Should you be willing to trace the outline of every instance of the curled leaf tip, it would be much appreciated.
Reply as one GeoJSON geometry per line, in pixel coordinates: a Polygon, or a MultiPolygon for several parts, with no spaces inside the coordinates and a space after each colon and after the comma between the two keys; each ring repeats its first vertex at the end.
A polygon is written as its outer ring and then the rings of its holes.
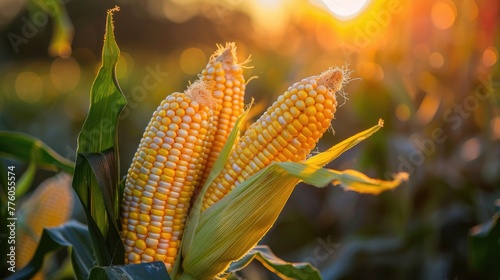
{"type": "Polygon", "coordinates": [[[378,121],[378,126],[383,127],[384,125],[384,120],[380,118],[378,121]]]}
{"type": "Polygon", "coordinates": [[[405,182],[409,180],[409,174],[406,172],[399,172],[401,173],[393,174],[394,181],[395,180],[402,182],[405,182]]]}
{"type": "Polygon", "coordinates": [[[115,5],[115,7],[107,10],[107,23],[105,29],[105,33],[104,38],[107,38],[109,34],[109,36],[114,37],[114,32],[113,15],[114,13],[120,11],[120,10],[119,6],[115,5]],[[108,34],[108,29],[111,28],[111,32],[109,33],[108,34]]]}
{"type": "Polygon", "coordinates": [[[346,190],[354,191],[360,193],[364,193],[377,195],[382,192],[388,190],[394,189],[409,178],[409,174],[404,172],[398,173],[393,175],[394,180],[388,181],[371,178],[360,172],[355,170],[345,170],[339,173],[341,175],[332,182],[338,184],[346,190]]]}
{"type": "Polygon", "coordinates": [[[115,7],[110,9],[109,8],[107,12],[110,14],[112,14],[112,13],[120,11],[120,7],[116,5],[115,6],[115,7]]]}

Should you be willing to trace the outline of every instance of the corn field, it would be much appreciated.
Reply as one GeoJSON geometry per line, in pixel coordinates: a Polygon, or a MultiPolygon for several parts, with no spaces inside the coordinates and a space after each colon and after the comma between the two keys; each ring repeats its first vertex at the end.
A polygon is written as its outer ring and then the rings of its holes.
{"type": "Polygon", "coordinates": [[[115,3],[59,1],[6,1],[0,5],[0,32],[5,40],[0,45],[0,214],[0,277],[9,279],[499,279],[500,271],[496,263],[500,256],[500,191],[500,119],[498,101],[498,2],[490,0],[438,1],[353,1],[346,3],[331,0],[289,1],[119,1],[115,3]]]}

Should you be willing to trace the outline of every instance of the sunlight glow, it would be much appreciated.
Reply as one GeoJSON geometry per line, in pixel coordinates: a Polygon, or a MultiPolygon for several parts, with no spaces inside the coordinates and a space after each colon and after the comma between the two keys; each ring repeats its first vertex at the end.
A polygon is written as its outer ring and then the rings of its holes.
{"type": "Polygon", "coordinates": [[[286,5],[285,7],[286,2],[281,0],[272,0],[268,1],[264,0],[259,0],[257,1],[250,1],[246,2],[249,6],[247,10],[251,15],[254,21],[255,27],[258,31],[259,30],[264,33],[270,40],[266,43],[273,43],[272,38],[282,33],[285,27],[287,20],[288,15],[286,5]],[[268,24],[270,19],[272,19],[272,24],[268,24]]]}
{"type": "Polygon", "coordinates": [[[366,7],[370,0],[352,0],[348,1],[336,0],[322,0],[326,5],[331,12],[337,17],[344,20],[352,19],[356,16],[366,7]]]}
{"type": "Polygon", "coordinates": [[[283,3],[282,2],[284,1],[278,0],[259,0],[257,1],[260,6],[265,9],[267,8],[276,9],[281,7],[283,3]]]}

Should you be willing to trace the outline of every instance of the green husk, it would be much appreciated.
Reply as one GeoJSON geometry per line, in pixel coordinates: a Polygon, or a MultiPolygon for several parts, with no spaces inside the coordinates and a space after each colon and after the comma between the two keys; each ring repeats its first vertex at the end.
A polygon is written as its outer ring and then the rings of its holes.
{"type": "Polygon", "coordinates": [[[229,273],[233,273],[240,270],[248,265],[253,260],[259,261],[266,268],[283,279],[300,279],[317,280],[322,279],[320,273],[317,268],[313,267],[311,264],[303,262],[295,263],[288,262],[276,256],[267,245],[257,245],[242,258],[239,260],[232,263],[231,264],[227,272],[229,273]]]}
{"type": "MultiPolygon", "coordinates": [[[[241,258],[258,243],[275,222],[296,185],[301,181],[317,187],[324,187],[332,183],[339,184],[346,189],[366,193],[377,194],[382,191],[395,188],[408,176],[404,173],[398,174],[393,181],[387,181],[372,179],[361,173],[353,170],[337,171],[320,167],[368,137],[383,126],[380,120],[379,124],[353,136],[324,152],[313,157],[302,163],[288,162],[274,163],[255,174],[241,184],[225,197],[202,213],[197,224],[192,223],[187,226],[186,232],[195,232],[189,240],[189,245],[183,252],[182,272],[179,279],[211,279],[226,271],[230,263],[241,258]]],[[[224,153],[230,153],[227,149],[224,153]]]]}

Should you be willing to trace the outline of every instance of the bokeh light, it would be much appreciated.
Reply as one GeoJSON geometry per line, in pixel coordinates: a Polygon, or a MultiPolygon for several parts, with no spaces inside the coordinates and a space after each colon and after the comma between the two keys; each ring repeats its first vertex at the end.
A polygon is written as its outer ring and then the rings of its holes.
{"type": "Polygon", "coordinates": [[[476,19],[479,13],[479,10],[475,0],[463,0],[461,4],[461,15],[466,19],[470,21],[476,19]]]}
{"type": "Polygon", "coordinates": [[[489,47],[483,52],[482,59],[484,65],[488,67],[490,67],[497,63],[498,55],[497,49],[493,47],[489,47]]]}
{"type": "Polygon", "coordinates": [[[442,54],[438,52],[432,52],[429,57],[429,61],[430,65],[434,68],[440,68],[442,67],[444,63],[444,59],[442,54]]]}
{"type": "Polygon", "coordinates": [[[409,107],[405,104],[398,104],[395,109],[395,114],[396,116],[399,120],[404,122],[409,120],[411,113],[409,107]]]}
{"type": "Polygon", "coordinates": [[[18,74],[15,83],[15,88],[18,98],[23,101],[27,103],[34,103],[38,102],[42,98],[43,92],[43,86],[41,78],[35,72],[25,71],[27,72],[22,72],[18,74]]]}
{"type": "Polygon", "coordinates": [[[453,2],[449,1],[437,1],[432,7],[431,14],[431,18],[433,23],[435,27],[441,30],[445,30],[449,28],[454,24],[457,14],[456,8],[453,2]]]}
{"type": "Polygon", "coordinates": [[[199,71],[201,69],[206,65],[207,61],[206,55],[201,49],[192,47],[193,48],[188,48],[182,52],[179,59],[179,63],[182,70],[186,73],[192,75],[196,75],[199,71]]]}
{"type": "Polygon", "coordinates": [[[54,86],[61,92],[68,92],[73,90],[78,84],[80,80],[81,72],[80,67],[77,61],[74,58],[70,57],[68,58],[56,58],[52,63],[50,70],[50,78],[54,86]]]}
{"type": "Polygon", "coordinates": [[[478,138],[473,138],[468,140],[463,144],[460,155],[464,161],[472,161],[476,159],[480,156],[481,150],[481,144],[478,138]]]}

